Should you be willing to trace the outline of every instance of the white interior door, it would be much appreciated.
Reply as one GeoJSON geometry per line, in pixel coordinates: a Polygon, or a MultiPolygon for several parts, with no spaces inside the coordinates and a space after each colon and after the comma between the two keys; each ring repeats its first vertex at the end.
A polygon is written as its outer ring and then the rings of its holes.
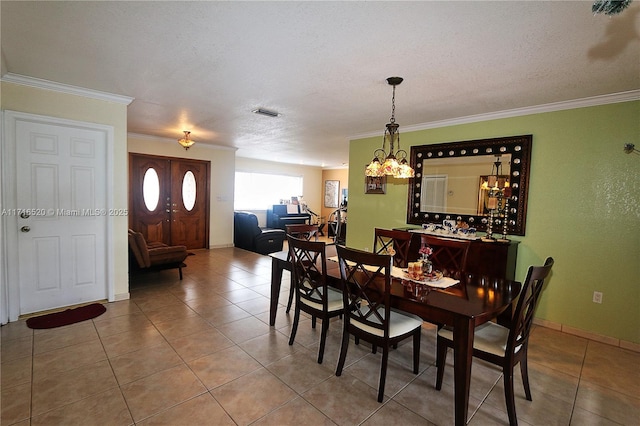
{"type": "Polygon", "coordinates": [[[8,212],[16,216],[20,314],[39,311],[91,301],[106,299],[108,295],[106,266],[108,213],[107,208],[107,135],[104,130],[31,120],[17,120],[15,124],[16,176],[16,210],[8,212]]]}

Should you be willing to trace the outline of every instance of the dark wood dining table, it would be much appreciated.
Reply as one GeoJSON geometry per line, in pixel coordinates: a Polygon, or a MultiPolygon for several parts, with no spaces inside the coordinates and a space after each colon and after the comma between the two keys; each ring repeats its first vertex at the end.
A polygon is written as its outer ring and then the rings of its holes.
{"type": "MultiPolygon", "coordinates": [[[[521,292],[521,282],[468,274],[462,276],[459,283],[445,289],[438,289],[406,280],[392,279],[392,307],[418,315],[427,322],[452,327],[453,331],[454,365],[454,387],[455,425],[466,425],[469,398],[474,334],[475,327],[493,319],[508,308],[521,292]]],[[[269,254],[272,260],[270,315],[270,326],[275,325],[283,271],[291,269],[287,250],[269,254]]],[[[337,287],[341,285],[338,262],[327,261],[327,272],[329,284],[337,287]]],[[[327,257],[331,256],[330,251],[336,248],[327,245],[327,257]]]]}

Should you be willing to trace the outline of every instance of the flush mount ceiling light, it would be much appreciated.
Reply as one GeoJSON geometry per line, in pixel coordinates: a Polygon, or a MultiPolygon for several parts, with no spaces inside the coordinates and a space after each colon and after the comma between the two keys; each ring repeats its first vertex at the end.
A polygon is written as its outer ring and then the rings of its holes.
{"type": "Polygon", "coordinates": [[[259,108],[251,111],[254,113],[259,114],[271,117],[276,117],[281,116],[279,115],[281,114],[276,111],[268,110],[263,108],[259,108]]]}
{"type": "Polygon", "coordinates": [[[187,150],[196,142],[190,139],[190,131],[182,131],[184,132],[184,136],[183,138],[178,140],[178,143],[187,150]]]}
{"type": "Polygon", "coordinates": [[[409,165],[406,159],[407,155],[406,151],[400,149],[400,135],[398,130],[399,126],[395,121],[395,89],[404,79],[400,77],[389,77],[387,80],[388,84],[393,86],[392,107],[392,111],[390,121],[386,126],[383,138],[383,144],[382,148],[375,151],[373,160],[366,168],[365,175],[371,177],[392,176],[396,178],[412,178],[415,174],[414,170],[409,165]],[[389,152],[384,151],[387,143],[389,144],[389,152]],[[397,143],[398,150],[394,153],[394,147],[397,143]]]}

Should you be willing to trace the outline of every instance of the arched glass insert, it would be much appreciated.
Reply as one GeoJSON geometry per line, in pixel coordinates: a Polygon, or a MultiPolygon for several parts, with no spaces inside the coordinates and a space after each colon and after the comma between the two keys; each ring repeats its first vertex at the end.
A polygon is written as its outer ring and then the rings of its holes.
{"type": "Polygon", "coordinates": [[[143,179],[143,197],[146,208],[150,211],[155,211],[158,205],[159,201],[159,195],[160,191],[159,178],[157,173],[154,168],[149,168],[145,173],[143,179]]]}
{"type": "Polygon", "coordinates": [[[184,207],[187,211],[191,211],[195,205],[196,199],[196,182],[195,177],[192,171],[187,171],[183,177],[182,188],[182,199],[184,207]]]}

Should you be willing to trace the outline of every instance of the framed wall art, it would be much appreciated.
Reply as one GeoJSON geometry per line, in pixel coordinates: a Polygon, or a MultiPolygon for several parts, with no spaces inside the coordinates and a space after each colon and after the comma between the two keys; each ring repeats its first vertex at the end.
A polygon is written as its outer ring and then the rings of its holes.
{"type": "Polygon", "coordinates": [[[386,176],[377,177],[365,176],[365,194],[385,194],[386,188],[386,176]]]}
{"type": "Polygon", "coordinates": [[[340,194],[339,190],[340,180],[325,180],[324,197],[324,207],[333,208],[337,208],[339,204],[339,198],[340,194]]]}

